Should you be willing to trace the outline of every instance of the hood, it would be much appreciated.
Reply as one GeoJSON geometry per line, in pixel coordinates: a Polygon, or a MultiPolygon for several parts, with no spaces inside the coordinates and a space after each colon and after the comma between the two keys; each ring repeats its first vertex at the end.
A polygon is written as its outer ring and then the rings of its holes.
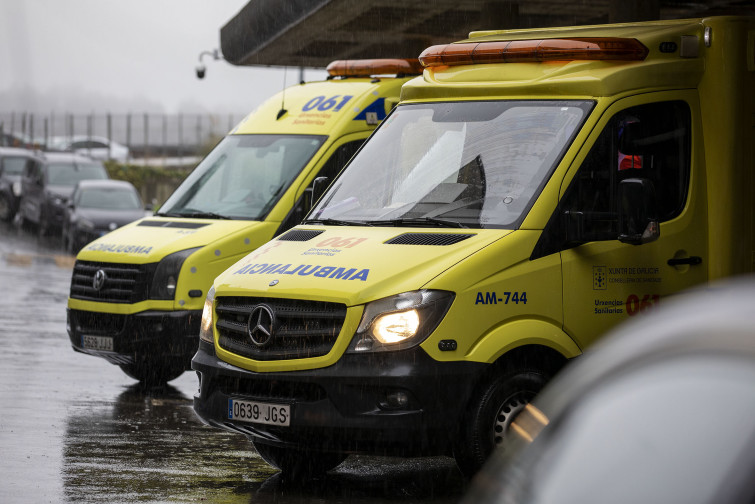
{"type": "Polygon", "coordinates": [[[54,194],[63,198],[67,199],[72,195],[74,188],[73,186],[53,185],[49,185],[46,187],[46,191],[51,194],[54,194]]]}
{"type": "Polygon", "coordinates": [[[169,254],[183,250],[203,246],[242,231],[248,233],[263,223],[253,221],[168,218],[152,216],[129,224],[106,235],[89,244],[79,252],[77,259],[82,260],[109,262],[126,262],[137,264],[157,262],[169,254]]]}
{"type": "Polygon", "coordinates": [[[351,306],[399,293],[418,289],[455,264],[510,233],[510,230],[401,228],[391,227],[336,227],[302,226],[290,231],[256,250],[224,272],[215,281],[216,295],[234,295],[301,298],[314,296],[319,300],[344,303],[351,306]]]}
{"type": "Polygon", "coordinates": [[[104,209],[82,208],[76,208],[76,214],[81,218],[86,219],[93,223],[96,229],[109,229],[109,224],[114,223],[117,227],[121,227],[129,223],[139,219],[145,216],[145,210],[139,208],[126,210],[104,209]]]}

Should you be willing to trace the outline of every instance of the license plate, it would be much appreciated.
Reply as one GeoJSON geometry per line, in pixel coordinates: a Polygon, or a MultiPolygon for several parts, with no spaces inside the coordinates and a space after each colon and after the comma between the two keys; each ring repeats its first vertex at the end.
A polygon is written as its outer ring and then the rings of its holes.
{"type": "Polygon", "coordinates": [[[290,406],[286,405],[229,399],[228,406],[228,419],[245,422],[283,426],[290,426],[290,406]]]}
{"type": "Polygon", "coordinates": [[[82,335],[82,346],[87,349],[109,351],[113,351],[113,338],[111,337],[94,336],[88,335],[82,335]]]}

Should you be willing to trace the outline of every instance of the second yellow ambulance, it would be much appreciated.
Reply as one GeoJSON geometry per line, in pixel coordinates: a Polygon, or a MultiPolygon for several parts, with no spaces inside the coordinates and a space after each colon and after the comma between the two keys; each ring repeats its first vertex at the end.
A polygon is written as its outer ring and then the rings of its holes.
{"type": "Polygon", "coordinates": [[[288,88],[267,100],[225,137],[174,192],[155,215],[127,225],[88,244],[77,254],[68,302],[68,332],[74,350],[102,358],[121,367],[126,374],[145,383],[165,383],[189,368],[191,356],[195,353],[203,303],[214,277],[261,245],[299,223],[311,206],[312,185],[316,177],[333,178],[398,101],[401,85],[419,72],[417,60],[361,60],[335,62],[328,69],[331,77],[327,81],[306,83],[288,88]]]}

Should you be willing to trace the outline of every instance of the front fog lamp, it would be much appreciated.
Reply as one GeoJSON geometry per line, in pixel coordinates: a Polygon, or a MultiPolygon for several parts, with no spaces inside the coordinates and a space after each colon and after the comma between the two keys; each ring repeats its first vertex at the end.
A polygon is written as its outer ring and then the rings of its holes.
{"type": "Polygon", "coordinates": [[[214,286],[210,288],[210,289],[205,300],[202,315],[200,326],[200,340],[213,344],[214,343],[213,334],[213,306],[215,291],[214,286]]]}
{"type": "Polygon", "coordinates": [[[181,268],[186,258],[201,247],[199,247],[180,251],[169,255],[165,257],[159,262],[154,274],[150,290],[150,299],[173,300],[175,297],[177,282],[181,268]]]}
{"type": "Polygon", "coordinates": [[[359,327],[349,347],[348,352],[355,353],[397,350],[410,348],[419,344],[430,335],[442,319],[454,299],[453,292],[429,290],[421,290],[403,293],[366,304],[359,327]]]}

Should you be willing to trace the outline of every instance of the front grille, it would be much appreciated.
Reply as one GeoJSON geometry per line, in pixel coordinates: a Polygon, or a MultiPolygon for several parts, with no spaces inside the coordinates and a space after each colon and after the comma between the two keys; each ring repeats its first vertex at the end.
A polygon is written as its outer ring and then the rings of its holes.
{"type": "Polygon", "coordinates": [[[140,265],[120,263],[109,263],[82,261],[76,261],[72,276],[70,297],[76,299],[117,303],[136,303],[147,299],[152,275],[154,271],[155,264],[140,265]],[[100,269],[105,273],[105,281],[98,291],[94,286],[94,276],[100,269]]]}
{"type": "Polygon", "coordinates": [[[218,388],[224,395],[257,398],[263,398],[268,401],[291,402],[309,402],[321,400],[326,397],[326,392],[321,386],[314,383],[281,381],[274,379],[246,379],[229,377],[220,375],[217,379],[218,388]]]}
{"type": "Polygon", "coordinates": [[[217,297],[216,308],[217,315],[216,328],[219,334],[219,344],[222,348],[239,355],[257,360],[281,360],[316,357],[327,354],[333,346],[339,334],[346,315],[346,308],[345,304],[288,299],[239,297],[217,297]],[[276,320],[270,340],[262,347],[252,342],[247,328],[250,315],[254,308],[264,302],[274,313],[276,320]]]}
{"type": "Polygon", "coordinates": [[[116,335],[122,332],[126,322],[127,315],[119,314],[113,314],[75,310],[75,328],[77,333],[91,335],[116,335]]]}

